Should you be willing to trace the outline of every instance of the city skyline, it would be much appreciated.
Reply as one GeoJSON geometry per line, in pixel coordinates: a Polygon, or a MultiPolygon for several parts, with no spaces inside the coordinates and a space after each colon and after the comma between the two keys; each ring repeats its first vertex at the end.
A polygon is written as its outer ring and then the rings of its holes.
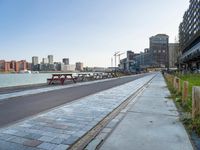
{"type": "Polygon", "coordinates": [[[164,1],[156,0],[149,2],[143,0],[139,2],[128,0],[124,1],[123,3],[119,1],[83,1],[76,2],[70,1],[44,1],[23,1],[25,0],[15,1],[0,1],[0,22],[1,20],[0,29],[0,47],[1,55],[0,59],[11,60],[21,60],[25,59],[30,62],[32,56],[38,56],[43,58],[50,54],[55,56],[55,61],[62,60],[63,55],[69,57],[73,65],[77,60],[85,63],[85,66],[98,66],[107,67],[111,65],[110,61],[115,51],[121,51],[132,50],[135,52],[139,52],[149,47],[149,37],[156,34],[161,33],[169,35],[169,42],[174,42],[175,36],[178,37],[178,27],[182,19],[182,17],[188,6],[189,0],[164,1]]]}

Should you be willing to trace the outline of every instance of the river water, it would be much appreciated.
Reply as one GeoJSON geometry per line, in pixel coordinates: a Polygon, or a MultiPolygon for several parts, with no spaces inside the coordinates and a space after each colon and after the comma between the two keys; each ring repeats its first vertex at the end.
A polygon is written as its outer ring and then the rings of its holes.
{"type": "Polygon", "coordinates": [[[49,78],[53,75],[50,73],[41,73],[37,74],[0,74],[0,88],[5,87],[17,86],[24,85],[36,84],[47,83],[47,78],[49,78]]]}

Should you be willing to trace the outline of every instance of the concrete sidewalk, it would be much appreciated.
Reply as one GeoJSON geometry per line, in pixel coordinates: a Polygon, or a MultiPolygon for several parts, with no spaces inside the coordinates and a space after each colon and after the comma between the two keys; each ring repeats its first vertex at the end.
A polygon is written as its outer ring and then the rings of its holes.
{"type": "Polygon", "coordinates": [[[164,79],[161,74],[158,74],[151,82],[141,95],[135,98],[136,102],[129,105],[127,109],[118,114],[125,117],[112,129],[108,127],[105,129],[111,133],[99,149],[103,150],[156,150],[192,150],[193,148],[189,138],[185,129],[181,122],[180,122],[177,110],[172,100],[167,98],[170,94],[166,86],[164,79]]]}

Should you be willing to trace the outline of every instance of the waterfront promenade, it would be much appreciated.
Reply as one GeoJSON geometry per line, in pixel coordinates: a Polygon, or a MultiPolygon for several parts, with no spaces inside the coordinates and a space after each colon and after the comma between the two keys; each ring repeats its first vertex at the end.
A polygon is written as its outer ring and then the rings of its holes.
{"type": "MultiPolygon", "coordinates": [[[[77,99],[77,100],[52,109],[34,116],[25,119],[18,122],[14,124],[11,124],[0,129],[0,149],[10,150],[25,149],[35,150],[40,149],[65,149],[69,147],[97,124],[131,95],[135,92],[151,79],[156,74],[148,74],[148,75],[134,79],[129,77],[125,80],[129,83],[127,83],[120,85],[119,82],[122,82],[123,78],[117,82],[117,80],[113,80],[115,84],[115,87],[102,91],[96,93],[82,98],[77,99]]],[[[30,107],[24,107],[23,109],[27,110],[31,109],[31,105],[30,107]]],[[[67,98],[66,90],[61,92],[65,94],[65,98],[67,98]]],[[[11,99],[2,101],[3,102],[7,102],[13,100],[12,97],[11,99]]],[[[105,83],[101,82],[102,84],[109,85],[112,87],[110,83],[105,83]]],[[[88,84],[86,87],[92,90],[88,84]]],[[[26,96],[18,97],[19,98],[23,98],[26,96]]],[[[95,86],[98,88],[99,84],[95,86]]]]}
{"type": "Polygon", "coordinates": [[[165,149],[176,150],[178,149],[189,150],[193,149],[183,125],[180,123],[177,110],[172,100],[168,99],[169,95],[166,85],[162,76],[159,72],[142,77],[130,82],[90,95],[41,113],[0,129],[0,149],[9,150],[54,150],[77,149],[82,149],[91,150],[97,148],[97,147],[103,150],[129,149],[143,150],[156,149],[154,150],[165,149]]]}
{"type": "Polygon", "coordinates": [[[99,80],[88,82],[80,82],[75,84],[71,84],[62,86],[55,86],[51,85],[45,88],[41,88],[29,90],[24,90],[16,92],[1,94],[0,97],[0,127],[4,126],[25,118],[50,109],[67,103],[92,94],[117,86],[121,85],[128,82],[135,80],[144,76],[148,75],[149,74],[145,74],[141,75],[137,75],[129,76],[118,78],[107,79],[103,80],[99,80]]]}

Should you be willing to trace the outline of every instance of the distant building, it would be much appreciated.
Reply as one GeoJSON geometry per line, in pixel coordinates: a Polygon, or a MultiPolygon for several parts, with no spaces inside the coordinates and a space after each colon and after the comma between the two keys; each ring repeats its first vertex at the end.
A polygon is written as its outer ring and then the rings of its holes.
{"type": "Polygon", "coordinates": [[[157,35],[150,37],[149,41],[150,45],[150,49],[149,50],[151,54],[152,64],[155,67],[169,67],[168,46],[168,44],[169,36],[164,34],[157,34],[157,35]]]}
{"type": "Polygon", "coordinates": [[[133,51],[129,50],[128,52],[127,50],[127,55],[125,64],[124,64],[126,69],[124,70],[132,71],[133,70],[133,66],[135,63],[133,58],[134,58],[135,53],[133,51]]]}
{"type": "Polygon", "coordinates": [[[183,21],[180,23],[179,28],[179,39],[181,55],[180,60],[179,58],[180,67],[185,69],[187,70],[191,70],[197,68],[199,69],[200,67],[200,24],[200,1],[198,0],[190,0],[190,4],[188,9],[185,13],[183,17],[183,21]]]}
{"type": "Polygon", "coordinates": [[[3,72],[4,72],[5,68],[5,60],[0,60],[0,71],[3,72]]]}
{"type": "MultiPolygon", "coordinates": [[[[102,67],[85,67],[83,70],[87,72],[103,72],[111,70],[110,69],[102,67]]],[[[114,68],[114,67],[113,66],[113,68],[114,68]]]]}
{"type": "Polygon", "coordinates": [[[49,64],[53,64],[53,55],[48,55],[48,62],[49,64]]]}
{"type": "MultiPolygon", "coordinates": [[[[27,61],[26,66],[27,66],[27,70],[32,70],[32,63],[28,63],[27,61]]],[[[38,71],[38,70],[37,69],[37,71],[38,71]]]]}
{"type": "Polygon", "coordinates": [[[43,58],[42,60],[42,64],[48,64],[49,60],[48,62],[48,58],[43,58]]]}
{"type": "Polygon", "coordinates": [[[31,70],[35,71],[39,71],[39,58],[37,56],[33,56],[32,59],[32,68],[31,66],[32,69],[31,70]]]}
{"type": "Polygon", "coordinates": [[[7,62],[4,60],[0,60],[0,71],[5,72],[18,72],[22,70],[26,70],[28,69],[27,66],[28,68],[27,63],[25,60],[17,61],[13,61],[7,62]]]}
{"type": "Polygon", "coordinates": [[[18,67],[16,71],[18,72],[22,70],[27,70],[28,66],[27,67],[27,62],[24,60],[20,60],[22,61],[18,61],[17,64],[17,65],[19,68],[18,67]]]}
{"type": "Polygon", "coordinates": [[[37,56],[33,56],[32,58],[32,62],[33,66],[38,65],[39,64],[39,60],[37,56]]]}
{"type": "Polygon", "coordinates": [[[129,50],[128,49],[127,54],[126,58],[125,58],[121,60],[120,61],[119,69],[123,71],[130,72],[136,72],[138,71],[138,67],[136,61],[136,59],[135,59],[138,54],[139,56],[139,54],[132,52],[134,51],[129,50]]]}
{"type": "Polygon", "coordinates": [[[77,62],[76,65],[76,70],[79,71],[83,71],[83,63],[79,62],[77,62]]]}
{"type": "Polygon", "coordinates": [[[68,71],[72,71],[70,72],[75,71],[75,65],[69,65],[61,64],[61,71],[67,72],[68,71]]]}
{"type": "Polygon", "coordinates": [[[136,66],[138,66],[139,70],[141,70],[145,69],[149,67],[151,67],[152,61],[150,52],[148,50],[150,49],[145,49],[144,52],[141,52],[137,55],[136,55],[134,59],[135,61],[136,66]]]}
{"type": "Polygon", "coordinates": [[[54,67],[56,71],[61,71],[61,64],[63,63],[59,62],[54,62],[54,67]]]}
{"type": "Polygon", "coordinates": [[[179,51],[179,43],[169,43],[169,66],[170,68],[174,68],[177,67],[177,63],[179,51]]]}
{"type": "Polygon", "coordinates": [[[10,63],[10,71],[12,72],[16,72],[14,71],[19,70],[18,68],[17,70],[17,65],[15,60],[12,60],[10,63]]]}
{"type": "Polygon", "coordinates": [[[69,65],[69,58],[63,58],[63,62],[65,65],[69,65]]]}

